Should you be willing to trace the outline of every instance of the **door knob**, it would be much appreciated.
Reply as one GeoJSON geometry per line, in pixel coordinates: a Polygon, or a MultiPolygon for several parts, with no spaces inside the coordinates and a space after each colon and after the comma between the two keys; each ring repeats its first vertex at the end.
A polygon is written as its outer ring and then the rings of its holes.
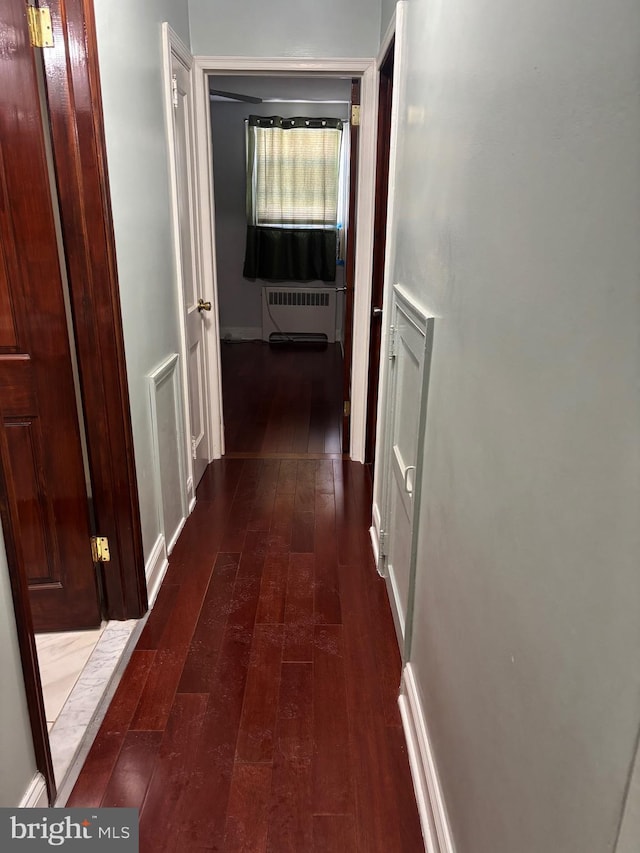
{"type": "Polygon", "coordinates": [[[382,316],[383,312],[383,311],[382,307],[373,307],[372,312],[372,316],[376,318],[382,316]]]}
{"type": "Polygon", "coordinates": [[[205,301],[199,297],[197,307],[198,312],[207,311],[211,311],[212,305],[211,301],[205,301]]]}

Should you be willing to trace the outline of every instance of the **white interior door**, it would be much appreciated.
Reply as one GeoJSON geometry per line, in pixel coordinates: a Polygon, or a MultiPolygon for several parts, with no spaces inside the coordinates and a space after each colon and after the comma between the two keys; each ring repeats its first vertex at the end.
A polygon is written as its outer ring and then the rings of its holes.
{"type": "Polygon", "coordinates": [[[178,54],[171,44],[171,70],[174,188],[174,211],[177,221],[177,264],[181,293],[184,334],[185,381],[187,388],[187,406],[190,438],[188,450],[192,461],[192,492],[196,487],[210,459],[210,430],[207,401],[207,330],[211,323],[211,303],[202,297],[197,264],[197,233],[194,197],[194,183],[192,101],[189,68],[184,56],[178,54]]]}
{"type": "Polygon", "coordinates": [[[387,569],[396,624],[401,640],[405,640],[405,627],[411,591],[412,534],[418,459],[418,440],[420,424],[422,379],[425,355],[425,339],[426,325],[423,317],[394,293],[391,348],[390,349],[388,384],[390,391],[391,412],[386,427],[385,451],[387,455],[387,480],[384,523],[387,569]]]}

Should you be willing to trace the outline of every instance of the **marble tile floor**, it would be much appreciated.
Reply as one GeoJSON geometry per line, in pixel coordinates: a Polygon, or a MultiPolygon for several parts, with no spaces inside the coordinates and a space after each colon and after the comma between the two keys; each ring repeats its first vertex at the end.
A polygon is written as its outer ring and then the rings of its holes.
{"type": "Polygon", "coordinates": [[[36,634],[36,642],[43,692],[47,724],[50,732],[53,726],[104,630],[104,623],[99,629],[57,633],[36,634]]]}
{"type": "Polygon", "coordinates": [[[51,752],[58,795],[56,805],[64,805],[79,772],[140,633],[146,621],[146,617],[140,620],[114,621],[106,623],[98,630],[52,635],[37,635],[36,640],[40,665],[51,752]]]}

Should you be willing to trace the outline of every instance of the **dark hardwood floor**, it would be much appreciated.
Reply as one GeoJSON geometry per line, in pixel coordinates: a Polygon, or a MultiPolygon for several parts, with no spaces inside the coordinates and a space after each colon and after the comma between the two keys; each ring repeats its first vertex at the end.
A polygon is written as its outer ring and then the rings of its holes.
{"type": "Polygon", "coordinates": [[[324,346],[296,345],[270,345],[263,342],[223,343],[221,347],[226,453],[237,453],[341,453],[341,441],[343,393],[342,356],[339,343],[324,346]]]}
{"type": "MultiPolygon", "coordinates": [[[[247,450],[246,458],[226,458],[210,465],[198,489],[197,503],[175,547],[160,593],[67,805],[72,806],[127,806],[140,808],[141,853],[207,851],[238,853],[414,853],[424,849],[397,702],[401,667],[385,585],[375,572],[368,533],[371,503],[369,474],[363,466],[338,458],[269,458],[254,458],[257,450],[247,450]]],[[[247,429],[245,447],[270,447],[271,417],[238,420],[236,438],[247,423],[259,423],[260,439],[253,442],[247,429]]],[[[253,373],[255,395],[270,412],[260,379],[253,373]]]]}

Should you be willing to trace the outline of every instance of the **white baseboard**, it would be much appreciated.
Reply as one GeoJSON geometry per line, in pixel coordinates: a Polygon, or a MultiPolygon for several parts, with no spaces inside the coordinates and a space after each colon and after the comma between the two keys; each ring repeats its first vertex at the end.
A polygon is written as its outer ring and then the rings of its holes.
{"type": "Polygon", "coordinates": [[[167,556],[170,556],[177,541],[185,525],[187,518],[183,517],[170,539],[166,549],[167,553],[167,556]]]}
{"type": "Polygon", "coordinates": [[[448,817],[427,728],[425,717],[416,683],[412,666],[409,662],[404,668],[399,701],[400,710],[406,739],[411,770],[424,839],[427,853],[456,853],[449,825],[448,817]]]}
{"type": "Polygon", "coordinates": [[[387,573],[384,557],[381,553],[380,547],[381,516],[377,502],[372,505],[372,525],[369,530],[378,574],[382,577],[386,577],[387,573]]]}
{"type": "Polygon", "coordinates": [[[398,589],[394,572],[393,567],[388,565],[385,577],[390,604],[399,644],[401,650],[404,648],[405,634],[405,617],[403,605],[400,593],[398,589]]]}
{"type": "Polygon", "coordinates": [[[372,506],[372,520],[375,527],[379,531],[381,527],[381,515],[379,507],[377,502],[374,502],[372,506]]]}
{"type": "Polygon", "coordinates": [[[145,570],[145,574],[147,581],[147,594],[150,608],[152,607],[159,590],[162,581],[168,567],[168,557],[164,535],[160,534],[157,539],[146,563],[145,570]]]}
{"type": "Polygon", "coordinates": [[[193,495],[190,500],[189,502],[188,509],[188,514],[190,515],[193,511],[196,505],[197,499],[195,495],[193,495]]]}
{"type": "Polygon", "coordinates": [[[229,340],[233,341],[242,340],[262,340],[262,327],[230,327],[224,326],[220,328],[221,341],[229,340]]]}
{"type": "Polygon", "coordinates": [[[45,780],[42,774],[38,772],[33,778],[20,803],[18,808],[47,808],[49,804],[45,780]]]}
{"type": "Polygon", "coordinates": [[[379,534],[374,524],[369,529],[369,531],[372,547],[375,563],[379,573],[380,573],[380,565],[379,542],[379,534]]]}

